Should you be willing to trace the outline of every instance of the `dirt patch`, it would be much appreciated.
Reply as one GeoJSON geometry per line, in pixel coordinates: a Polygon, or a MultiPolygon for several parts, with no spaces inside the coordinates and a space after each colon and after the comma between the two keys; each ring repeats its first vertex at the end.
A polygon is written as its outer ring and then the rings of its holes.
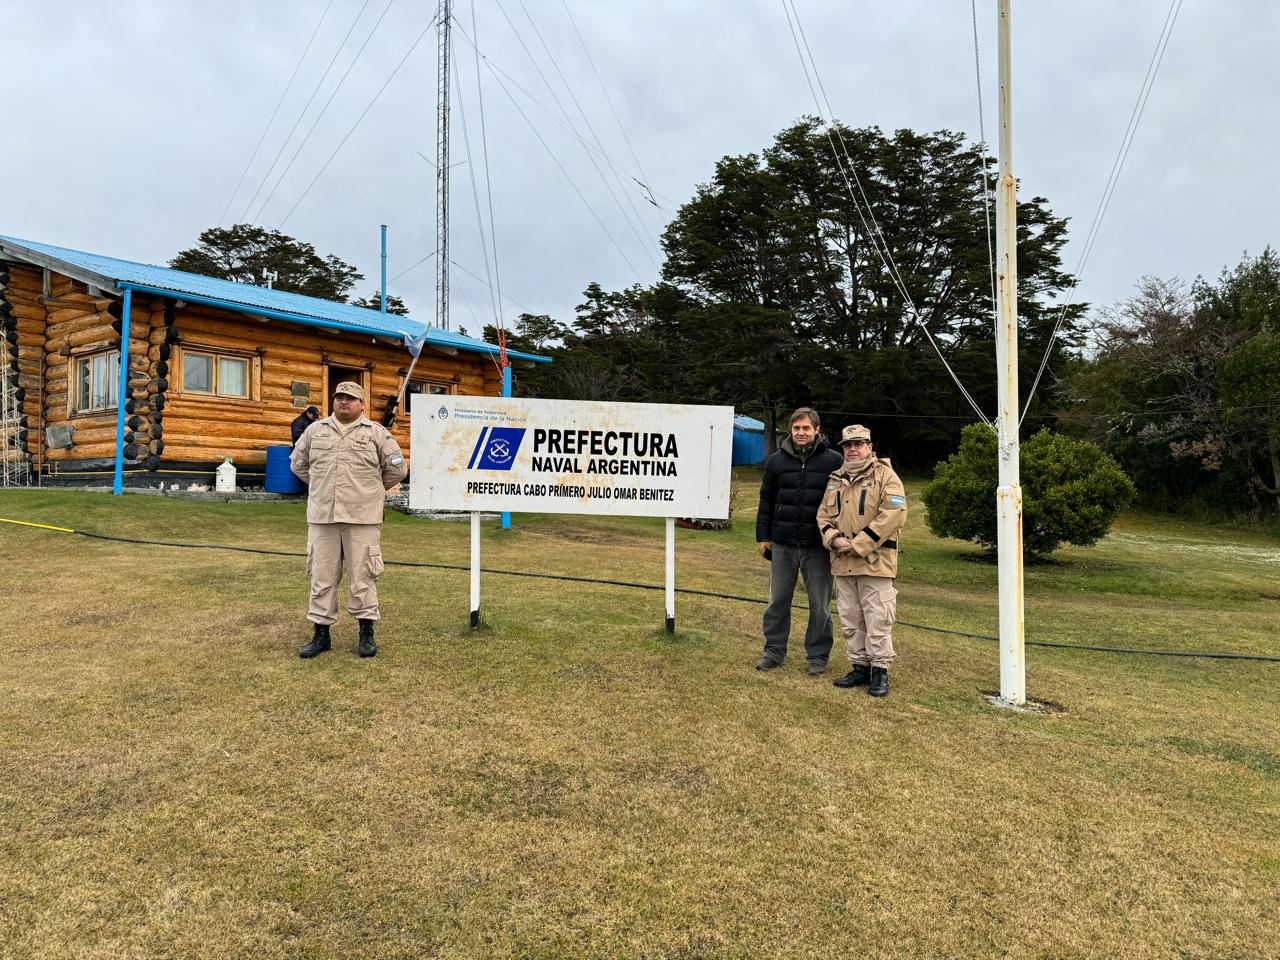
{"type": "Polygon", "coordinates": [[[537,531],[541,535],[551,539],[572,541],[573,542],[603,544],[617,544],[626,542],[625,538],[621,538],[600,532],[571,529],[555,530],[542,529],[537,531]]]}
{"type": "Polygon", "coordinates": [[[999,692],[995,690],[979,690],[980,694],[993,706],[1018,712],[1025,712],[1047,714],[1067,713],[1067,708],[1062,704],[1049,700],[1028,697],[1025,704],[1015,706],[1003,700],[999,692]]]}

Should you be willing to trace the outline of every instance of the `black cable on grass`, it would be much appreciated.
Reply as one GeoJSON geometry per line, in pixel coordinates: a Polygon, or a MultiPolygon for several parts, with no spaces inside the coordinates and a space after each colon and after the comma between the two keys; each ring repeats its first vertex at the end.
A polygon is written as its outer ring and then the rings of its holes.
{"type": "MultiPolygon", "coordinates": [[[[1198,658],[1280,663],[1280,657],[1237,653],[1194,651],[1171,651],[1025,640],[1025,645],[1057,649],[1162,657],[1198,658]]],[[[83,537],[113,542],[195,549],[210,549],[296,558],[305,557],[305,553],[228,545],[147,540],[122,537],[65,528],[43,527],[60,532],[69,532],[83,537]]],[[[665,589],[664,585],[648,583],[481,567],[481,572],[488,574],[612,586],[657,591],[665,589]]],[[[946,635],[997,642],[998,637],[897,620],[898,625],[946,635]]],[[[765,599],[690,588],[675,587],[675,591],[682,594],[758,604],[768,603],[765,599]]],[[[470,572],[470,566],[427,562],[385,560],[386,565],[470,572]]]]}

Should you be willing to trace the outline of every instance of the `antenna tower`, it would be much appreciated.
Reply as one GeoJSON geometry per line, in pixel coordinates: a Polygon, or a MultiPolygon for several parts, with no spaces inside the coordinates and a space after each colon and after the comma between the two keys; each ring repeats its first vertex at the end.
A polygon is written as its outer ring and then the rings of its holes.
{"type": "Polygon", "coordinates": [[[438,55],[437,147],[437,287],[436,326],[447,331],[450,327],[449,318],[449,167],[450,101],[449,88],[452,5],[451,0],[440,0],[438,23],[439,50],[438,55]]]}

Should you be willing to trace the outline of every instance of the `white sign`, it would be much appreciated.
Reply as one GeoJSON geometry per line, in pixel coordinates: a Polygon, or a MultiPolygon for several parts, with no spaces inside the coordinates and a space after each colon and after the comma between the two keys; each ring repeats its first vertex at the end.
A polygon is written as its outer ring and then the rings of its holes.
{"type": "Polygon", "coordinates": [[[416,394],[411,397],[411,462],[410,506],[416,510],[515,511],[671,517],[728,518],[733,418],[732,407],[504,398],[416,394]]]}

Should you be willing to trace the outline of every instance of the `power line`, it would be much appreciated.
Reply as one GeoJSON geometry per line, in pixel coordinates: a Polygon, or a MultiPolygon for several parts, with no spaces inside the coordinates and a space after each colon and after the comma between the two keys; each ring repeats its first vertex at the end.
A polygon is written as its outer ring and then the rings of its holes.
{"type": "Polygon", "coordinates": [[[305,47],[296,64],[287,83],[268,120],[257,143],[238,180],[218,220],[219,227],[224,220],[258,153],[295,80],[300,68],[308,53],[334,1],[328,0],[305,47]]]}
{"type": "Polygon", "coordinates": [[[1023,411],[1024,418],[1050,358],[1054,343],[1066,317],[1114,192],[1134,139],[1175,25],[1183,0],[1172,0],[1127,125],[1097,208],[1066,298],[1060,309],[1023,411]]]}
{"type": "MultiPolygon", "coordinates": [[[[491,58],[477,48],[474,42],[459,25],[458,28],[464,38],[473,48],[489,70],[495,75],[495,79],[504,78],[550,119],[574,137],[590,152],[598,149],[587,142],[577,130],[563,120],[544,104],[513,76],[495,64],[491,58]]],[[[643,190],[651,202],[654,196],[671,206],[678,206],[677,202],[653,189],[633,172],[624,167],[607,154],[598,154],[601,160],[613,167],[643,190]]]]}
{"type": "Polygon", "coordinates": [[[644,182],[640,183],[641,187],[645,189],[648,194],[648,200],[655,208],[658,206],[647,186],[648,178],[644,171],[635,149],[628,135],[610,95],[607,87],[604,83],[566,0],[561,0],[563,6],[576,35],[608,104],[631,155],[632,159],[644,182]]]}
{"type": "Polygon", "coordinates": [[[976,0],[970,0],[973,38],[980,150],[982,156],[981,193],[986,230],[992,309],[996,310],[997,298],[997,287],[995,267],[995,254],[993,250],[990,193],[990,181],[982,95],[983,91],[981,77],[979,36],[977,23],[976,0]]]}
{"type": "MultiPolygon", "coordinates": [[[[495,0],[497,7],[507,21],[521,47],[567,123],[572,127],[572,121],[568,112],[514,23],[503,7],[501,0],[495,0]]],[[[628,227],[641,245],[652,262],[653,258],[644,242],[643,238],[637,230],[599,167],[591,150],[587,149],[585,139],[574,129],[574,135],[582,145],[590,162],[622,216],[628,227]]],[[[555,63],[554,56],[547,50],[548,56],[559,73],[559,68],[555,63]]],[[[534,24],[534,32],[541,38],[534,24]]],[[[639,281],[639,273],[633,269],[639,281]]],[[[654,262],[655,271],[658,265],[654,262]]],[[[547,49],[544,41],[543,48],[547,49]]]]}
{"type": "MultiPolygon", "coordinates": [[[[615,170],[611,170],[622,194],[626,197],[634,219],[634,223],[625,210],[591,153],[587,150],[587,155],[600,178],[656,272],[660,272],[660,268],[644,235],[644,224],[634,203],[615,170]]],[[[604,153],[604,145],[559,65],[558,61],[546,42],[528,10],[524,0],[516,0],[547,55],[551,64],[601,153],[604,153]]],[[[570,119],[566,111],[566,120],[570,119]]],[[[557,103],[563,109],[557,98],[557,103]]]]}
{"type": "MultiPolygon", "coordinates": [[[[461,298],[473,320],[480,329],[480,333],[483,334],[483,325],[478,316],[473,305],[468,297],[464,296],[461,298]]],[[[498,365],[495,353],[486,354],[499,370],[502,368],[498,365]]]]}
{"type": "MultiPolygon", "coordinates": [[[[535,312],[533,308],[528,307],[509,295],[501,291],[497,291],[500,296],[511,303],[520,308],[522,312],[533,315],[535,312]]],[[[451,258],[450,263],[469,276],[481,283],[486,283],[485,280],[456,261],[451,258]]]]}
{"type": "Polygon", "coordinates": [[[416,38],[340,141],[292,207],[280,222],[282,228],[305,198],[391,82],[425,36],[436,23],[436,18],[434,17],[416,38]]]}
{"type": "MultiPolygon", "coordinates": [[[[187,549],[219,550],[268,556],[298,558],[306,555],[300,552],[226,544],[147,540],[5,518],[0,518],[0,522],[29,527],[109,542],[187,549]]],[[[1280,663],[1280,656],[1241,653],[1228,651],[1194,651],[1115,647],[1098,645],[1028,640],[1027,645],[1061,649],[1176,658],[1201,658],[1273,663],[1280,663]]],[[[662,584],[596,578],[574,575],[480,567],[482,573],[524,578],[609,586],[655,591],[666,589],[662,584]]],[[[763,605],[769,603],[769,599],[686,587],[676,587],[674,591],[687,595],[763,605]]],[[[966,638],[997,641],[997,637],[899,620],[899,625],[941,634],[966,638]]],[[[387,565],[414,568],[469,571],[469,566],[426,561],[386,560],[387,565]]],[[[808,609],[803,605],[795,605],[798,610],[808,609]]]]}
{"type": "MultiPolygon", "coordinates": [[[[477,47],[473,46],[476,80],[477,98],[479,109],[487,203],[490,229],[489,237],[492,248],[495,287],[491,294],[493,298],[495,314],[499,330],[503,329],[501,314],[502,303],[500,274],[495,220],[485,118],[482,80],[480,72],[480,60],[477,47]]],[[[478,39],[478,31],[475,7],[475,0],[472,0],[470,7],[472,32],[478,39]]],[[[461,85],[459,84],[460,102],[461,100],[461,85]]]]}
{"type": "Polygon", "coordinates": [[[270,163],[264,176],[239,218],[240,222],[246,222],[250,210],[268,181],[278,162],[320,89],[357,24],[372,0],[364,0],[363,4],[352,21],[321,76],[294,122],[288,134],[283,140],[277,153],[270,163]]]}
{"type": "Polygon", "coordinates": [[[389,284],[394,282],[435,256],[439,251],[435,250],[422,257],[407,268],[403,270],[388,281],[389,284]]]}
{"type": "Polygon", "coordinates": [[[782,0],[789,27],[815,104],[826,127],[826,134],[836,163],[864,230],[902,297],[907,307],[963,396],[988,428],[996,429],[955,373],[929,329],[920,316],[893,259],[892,253],[867,198],[840,129],[836,124],[817,67],[810,50],[793,0],[782,0]],[[844,153],[844,163],[831,133],[834,126],[844,153]],[[862,199],[862,206],[853,192],[850,175],[862,199]],[[814,80],[822,92],[822,103],[814,87],[814,80]],[[813,80],[809,76],[809,65],[813,68],[813,80]],[[801,51],[801,39],[805,50],[801,51]]]}
{"type": "MultiPolygon", "coordinates": [[[[494,314],[495,329],[502,330],[502,324],[496,301],[492,292],[494,288],[488,248],[481,211],[475,173],[475,164],[470,145],[468,128],[466,121],[464,100],[461,95],[462,87],[460,73],[450,38],[450,59],[458,92],[458,104],[466,154],[469,178],[479,233],[483,260],[488,283],[490,304],[494,314]]],[[[490,358],[501,373],[502,367],[499,358],[491,354],[490,358]]],[[[468,300],[468,307],[474,318],[475,312],[468,300]]]]}
{"type": "MultiPolygon", "coordinates": [[[[640,274],[595,209],[533,123],[499,76],[495,73],[495,79],[512,104],[569,183],[633,274],[640,280],[640,274]]],[[[465,40],[475,46],[460,25],[458,30],[465,40]]],[[[488,58],[481,55],[488,65],[488,58]]]]}
{"type": "Polygon", "coordinates": [[[261,219],[264,211],[294,164],[353,69],[396,0],[389,0],[335,87],[331,92],[326,102],[314,119],[311,126],[298,145],[286,166],[280,174],[270,192],[258,210],[257,219],[261,219]]]}
{"type": "Polygon", "coordinates": [[[841,131],[834,121],[834,116],[795,6],[792,0],[789,12],[787,6],[788,0],[783,0],[784,10],[788,15],[788,24],[805,72],[806,79],[820,114],[827,127],[826,134],[835,159],[860,220],[877,253],[914,318],[962,394],[984,423],[994,430],[994,426],[953,371],[928,327],[923,321],[898,270],[887,241],[875,217],[873,209],[864,191],[841,131]],[[834,126],[845,156],[843,162],[830,132],[834,126]],[[812,84],[816,81],[826,107],[825,113],[812,84]],[[862,200],[861,207],[849,181],[850,174],[862,200]],[[808,65],[812,65],[814,79],[810,81],[808,65]],[[804,53],[800,48],[801,39],[804,43],[804,53]]]}

